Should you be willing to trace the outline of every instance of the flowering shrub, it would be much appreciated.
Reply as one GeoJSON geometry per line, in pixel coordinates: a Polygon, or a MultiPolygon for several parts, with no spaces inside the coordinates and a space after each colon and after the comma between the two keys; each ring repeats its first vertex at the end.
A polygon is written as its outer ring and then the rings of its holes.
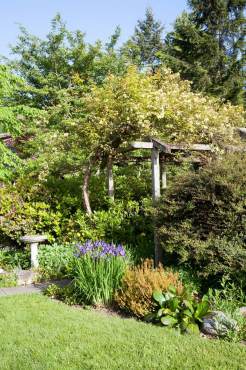
{"type": "Polygon", "coordinates": [[[177,273],[169,272],[165,271],[161,264],[158,268],[154,268],[154,264],[153,260],[146,259],[142,264],[128,269],[123,279],[122,288],[116,293],[115,299],[120,308],[132,313],[136,316],[141,318],[150,312],[154,311],[155,307],[152,297],[155,290],[158,290],[163,292],[167,291],[169,286],[171,285],[176,287],[178,292],[181,293],[183,288],[177,273]]]}
{"type": "Polygon", "coordinates": [[[97,305],[102,304],[109,304],[112,300],[114,293],[121,285],[122,278],[126,269],[128,261],[125,249],[120,245],[116,245],[112,243],[107,243],[103,241],[92,241],[88,240],[86,243],[77,245],[77,249],[74,256],[74,261],[71,272],[71,276],[73,279],[73,295],[75,296],[78,303],[84,302],[88,304],[93,304],[97,305]]]}

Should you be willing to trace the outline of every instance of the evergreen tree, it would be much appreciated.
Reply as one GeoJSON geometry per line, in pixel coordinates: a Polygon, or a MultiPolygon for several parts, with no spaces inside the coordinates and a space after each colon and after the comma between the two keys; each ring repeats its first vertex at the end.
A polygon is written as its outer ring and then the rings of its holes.
{"type": "Polygon", "coordinates": [[[144,20],[138,20],[137,25],[135,29],[134,35],[127,42],[123,47],[122,51],[136,64],[137,64],[141,67],[149,66],[154,67],[159,64],[160,58],[160,54],[164,48],[164,43],[162,37],[164,28],[160,22],[155,20],[152,10],[149,7],[146,11],[145,18],[144,20]]]}
{"type": "Polygon", "coordinates": [[[244,43],[245,33],[243,25],[245,21],[244,12],[246,0],[189,0],[188,2],[191,8],[191,14],[184,13],[177,19],[174,27],[174,31],[168,34],[166,38],[166,63],[175,71],[179,71],[182,77],[192,81],[194,89],[207,92],[214,95],[218,95],[237,104],[243,103],[244,87],[244,79],[245,47],[244,43]]]}

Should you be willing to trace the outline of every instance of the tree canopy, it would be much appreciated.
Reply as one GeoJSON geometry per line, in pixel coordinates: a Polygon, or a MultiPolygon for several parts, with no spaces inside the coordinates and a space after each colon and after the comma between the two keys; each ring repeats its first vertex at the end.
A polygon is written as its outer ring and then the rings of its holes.
{"type": "Polygon", "coordinates": [[[155,20],[153,12],[151,8],[147,8],[145,15],[145,19],[141,20],[138,20],[133,36],[129,39],[123,47],[122,52],[134,63],[138,65],[142,68],[147,66],[154,68],[159,64],[160,60],[160,53],[163,52],[164,48],[163,32],[164,28],[160,21],[155,20]]]}
{"type": "MultiPolygon", "coordinates": [[[[1,66],[0,75],[0,122],[4,122],[4,129],[20,137],[17,145],[20,155],[25,161],[25,172],[40,182],[45,181],[50,175],[63,177],[80,173],[82,177],[84,201],[87,212],[91,212],[88,189],[91,175],[100,168],[105,168],[110,158],[118,161],[127,152],[131,141],[157,136],[169,142],[180,143],[208,143],[218,147],[233,140],[234,128],[244,126],[243,108],[223,103],[220,99],[208,96],[192,91],[191,83],[182,79],[183,74],[174,73],[160,63],[158,52],[163,53],[162,26],[154,20],[152,12],[148,9],[145,21],[138,23],[133,40],[139,42],[140,62],[131,63],[124,53],[115,48],[121,31],[117,28],[107,44],[103,46],[99,41],[94,45],[87,44],[81,31],[70,32],[58,14],[52,21],[51,30],[44,40],[30,34],[22,27],[18,43],[12,50],[17,56],[17,60],[9,62],[9,67],[1,66]],[[152,69],[138,67],[147,65],[152,62],[152,69]]],[[[185,21],[190,31],[190,25],[193,33],[191,41],[196,42],[201,58],[206,41],[201,48],[200,41],[209,39],[210,35],[203,36],[191,16],[184,14],[176,23],[176,28],[180,21],[182,31],[185,21]]],[[[198,71],[204,70],[205,82],[209,72],[197,62],[198,71]]],[[[212,56],[214,49],[214,40],[210,45],[212,56]]],[[[207,59],[208,65],[212,68],[214,62],[207,59]]],[[[198,86],[201,82],[201,76],[197,75],[198,86]]],[[[194,70],[189,67],[190,79],[194,70]]],[[[190,65],[194,62],[191,56],[190,65]]]]}
{"type": "Polygon", "coordinates": [[[207,1],[189,0],[188,3],[191,9],[190,13],[184,13],[177,19],[173,30],[166,36],[166,51],[164,59],[173,70],[181,73],[182,78],[188,79],[192,81],[194,89],[214,95],[219,96],[236,104],[245,104],[245,93],[244,89],[245,75],[244,71],[245,61],[245,30],[244,26],[245,22],[244,12],[246,4],[245,0],[230,1],[226,0],[207,1]]]}

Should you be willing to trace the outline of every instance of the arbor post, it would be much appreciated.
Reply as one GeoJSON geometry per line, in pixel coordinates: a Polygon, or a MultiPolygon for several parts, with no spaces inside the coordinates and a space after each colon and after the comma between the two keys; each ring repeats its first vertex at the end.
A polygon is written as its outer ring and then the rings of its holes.
{"type": "Polygon", "coordinates": [[[163,162],[161,165],[161,186],[162,190],[166,189],[167,187],[167,171],[166,166],[163,162]]]}
{"type": "Polygon", "coordinates": [[[112,156],[109,156],[107,166],[107,172],[108,190],[108,196],[112,199],[110,200],[114,201],[114,187],[113,170],[113,165],[112,156]]]}
{"type": "MultiPolygon", "coordinates": [[[[157,148],[153,147],[152,152],[152,193],[153,205],[156,206],[156,204],[160,198],[160,158],[159,151],[157,148]]],[[[157,267],[162,260],[162,252],[157,234],[156,223],[156,216],[154,216],[154,234],[155,256],[155,266],[157,267]]]]}
{"type": "Polygon", "coordinates": [[[157,148],[153,148],[152,151],[152,194],[153,204],[155,205],[158,200],[159,200],[160,196],[160,166],[159,151],[157,148]]]}

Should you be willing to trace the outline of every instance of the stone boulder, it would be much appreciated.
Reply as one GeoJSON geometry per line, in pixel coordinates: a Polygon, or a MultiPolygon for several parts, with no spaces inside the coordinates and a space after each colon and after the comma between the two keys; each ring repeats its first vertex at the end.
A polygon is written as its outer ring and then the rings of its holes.
{"type": "Polygon", "coordinates": [[[206,315],[203,319],[201,330],[203,333],[209,335],[219,337],[225,337],[228,333],[228,332],[232,330],[234,331],[238,330],[237,322],[233,319],[226,315],[224,312],[220,311],[212,311],[210,314],[206,315]]]}

